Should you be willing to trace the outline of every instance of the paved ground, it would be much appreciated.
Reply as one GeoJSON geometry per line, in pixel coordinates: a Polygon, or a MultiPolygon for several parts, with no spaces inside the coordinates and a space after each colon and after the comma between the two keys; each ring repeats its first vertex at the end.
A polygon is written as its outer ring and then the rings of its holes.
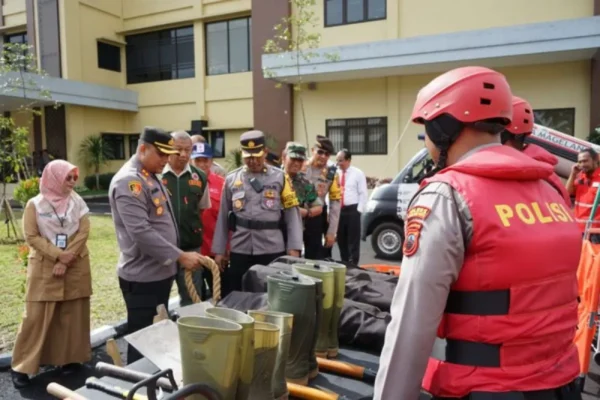
{"type": "MultiPolygon", "coordinates": [[[[106,353],[104,347],[94,350],[92,361],[84,366],[79,372],[68,376],[61,374],[60,370],[49,368],[45,369],[37,376],[32,380],[33,384],[30,388],[23,390],[19,392],[14,389],[10,380],[10,375],[8,371],[0,371],[0,399],[5,400],[21,399],[44,400],[53,400],[55,398],[47,394],[45,388],[51,382],[56,382],[72,389],[76,389],[84,385],[87,378],[94,375],[93,367],[99,361],[112,362],[110,358],[106,353]]],[[[586,393],[583,398],[585,400],[591,400],[600,399],[600,368],[594,365],[586,381],[586,393]]],[[[361,264],[378,263],[395,264],[376,259],[368,241],[362,242],[361,251],[361,264]]],[[[126,342],[122,339],[118,339],[117,343],[121,351],[122,358],[126,363],[126,342]]],[[[334,251],[334,259],[340,256],[336,248],[334,251]]],[[[98,211],[103,211],[100,207],[96,206],[98,211]]]]}

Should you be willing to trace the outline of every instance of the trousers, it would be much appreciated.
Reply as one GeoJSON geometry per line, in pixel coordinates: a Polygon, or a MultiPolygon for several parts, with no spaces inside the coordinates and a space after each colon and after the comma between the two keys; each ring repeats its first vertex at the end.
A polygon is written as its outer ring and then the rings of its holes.
{"type": "MultiPolygon", "coordinates": [[[[129,281],[119,278],[119,283],[125,303],[127,311],[127,333],[129,334],[152,325],[154,317],[157,313],[156,309],[158,305],[163,304],[167,310],[170,293],[173,284],[174,276],[163,280],[150,282],[137,282],[129,281]]],[[[128,365],[144,357],[132,346],[128,344],[127,359],[128,365]]]]}
{"type": "Polygon", "coordinates": [[[229,265],[221,275],[221,282],[222,290],[221,297],[223,298],[233,291],[242,291],[242,279],[245,273],[254,265],[258,264],[263,265],[267,265],[279,257],[286,255],[283,252],[279,253],[252,255],[231,252],[229,265]]]}

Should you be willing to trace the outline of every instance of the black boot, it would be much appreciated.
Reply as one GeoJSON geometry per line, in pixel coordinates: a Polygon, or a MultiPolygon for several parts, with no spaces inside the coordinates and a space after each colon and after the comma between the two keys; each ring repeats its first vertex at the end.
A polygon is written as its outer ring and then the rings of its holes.
{"type": "Polygon", "coordinates": [[[70,364],[63,365],[61,368],[62,373],[65,374],[71,374],[77,372],[82,366],[82,364],[76,363],[68,363],[70,364]]]}
{"type": "Polygon", "coordinates": [[[15,371],[11,369],[11,376],[13,384],[16,389],[22,389],[29,386],[31,382],[27,374],[22,373],[15,371]]]}

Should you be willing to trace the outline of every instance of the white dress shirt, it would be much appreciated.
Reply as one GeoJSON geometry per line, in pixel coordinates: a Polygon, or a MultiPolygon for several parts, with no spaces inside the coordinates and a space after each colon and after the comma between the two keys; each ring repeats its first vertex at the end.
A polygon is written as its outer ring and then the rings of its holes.
{"type": "Polygon", "coordinates": [[[339,183],[343,191],[343,206],[347,206],[357,204],[357,208],[360,213],[364,211],[368,198],[367,180],[363,172],[359,169],[350,165],[345,172],[344,185],[342,188],[342,179],[344,171],[338,168],[338,173],[339,183]]]}

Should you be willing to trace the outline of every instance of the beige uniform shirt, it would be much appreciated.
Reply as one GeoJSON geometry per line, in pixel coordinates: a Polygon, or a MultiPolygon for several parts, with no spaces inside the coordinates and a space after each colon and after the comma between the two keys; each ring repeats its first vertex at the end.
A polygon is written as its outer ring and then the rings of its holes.
{"type": "Polygon", "coordinates": [[[433,182],[417,193],[411,202],[409,209],[419,206],[427,207],[432,211],[422,222],[423,226],[418,239],[418,248],[413,255],[404,257],[401,272],[391,305],[391,321],[387,329],[375,386],[374,400],[418,400],[423,376],[436,339],[438,326],[441,320],[451,286],[457,279],[463,264],[465,250],[472,237],[472,218],[464,199],[446,183],[433,182]]]}
{"type": "MultiPolygon", "coordinates": [[[[251,173],[245,166],[233,171],[226,177],[213,239],[212,250],[213,254],[224,255],[229,235],[228,216],[231,211],[239,218],[251,221],[270,222],[274,223],[282,219],[282,211],[287,231],[287,250],[302,250],[303,240],[302,220],[298,206],[298,201],[290,181],[281,169],[266,165],[262,173],[251,173]],[[259,193],[249,184],[252,178],[259,180],[264,189],[259,193]]],[[[248,229],[238,224],[231,237],[231,252],[240,254],[255,255],[283,253],[286,249],[281,229],[248,229]]]]}

